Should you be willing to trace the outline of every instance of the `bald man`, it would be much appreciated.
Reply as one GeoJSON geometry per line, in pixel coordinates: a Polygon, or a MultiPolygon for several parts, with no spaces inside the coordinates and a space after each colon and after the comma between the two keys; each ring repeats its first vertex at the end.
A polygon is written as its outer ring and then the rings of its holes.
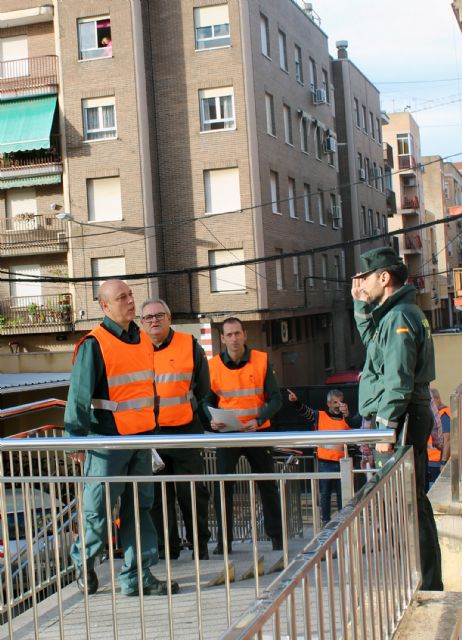
{"type": "MultiPolygon", "coordinates": [[[[77,344],[64,420],[66,435],[74,437],[144,435],[153,434],[155,430],[153,352],[149,337],[134,324],[135,306],[132,290],[122,280],[108,280],[101,285],[98,296],[99,303],[104,314],[103,322],[97,326],[77,344]]],[[[156,579],[149,568],[158,561],[157,535],[150,514],[153,502],[153,483],[138,483],[139,521],[142,566],[138,568],[136,541],[133,486],[131,482],[110,483],[110,508],[121,498],[120,519],[120,537],[124,555],[124,563],[118,577],[122,594],[129,596],[139,596],[138,574],[142,573],[143,594],[168,595],[167,583],[156,579]]],[[[86,577],[83,567],[81,534],[71,548],[71,556],[77,571],[77,586],[82,593],[95,594],[98,588],[98,580],[94,567],[95,558],[104,548],[105,542],[111,535],[106,516],[106,499],[104,483],[88,483],[84,485],[83,512],[86,565],[86,577]]],[[[152,476],[150,449],[128,450],[122,449],[100,450],[87,451],[84,464],[84,476],[152,476]]],[[[172,582],[172,593],[179,591],[177,583],[172,582]]]]}

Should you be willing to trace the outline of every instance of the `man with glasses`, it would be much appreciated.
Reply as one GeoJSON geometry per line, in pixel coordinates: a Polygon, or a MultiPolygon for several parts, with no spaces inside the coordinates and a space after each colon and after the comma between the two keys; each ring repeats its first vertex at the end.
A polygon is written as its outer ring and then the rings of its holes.
{"type": "MultiPolygon", "coordinates": [[[[210,383],[208,365],[203,349],[192,335],[172,330],[171,325],[171,313],[166,303],[159,299],[152,299],[144,302],[141,308],[141,317],[142,327],[150,337],[154,350],[154,365],[156,389],[159,397],[159,412],[158,421],[162,435],[179,435],[203,433],[203,428],[196,411],[210,390],[210,383]]],[[[167,505],[170,558],[178,559],[181,549],[181,542],[178,532],[175,505],[175,491],[182,513],[188,542],[193,543],[193,524],[191,491],[188,483],[170,482],[167,486],[167,505]]],[[[171,448],[159,450],[165,465],[164,475],[199,475],[204,474],[203,453],[200,448],[171,448]]],[[[198,559],[205,560],[209,558],[208,549],[210,534],[208,527],[208,507],[209,493],[204,483],[196,482],[196,504],[198,535],[198,559]]],[[[152,515],[159,539],[159,556],[165,559],[165,548],[162,504],[161,485],[156,482],[152,515]]]]}
{"type": "MultiPolygon", "coordinates": [[[[413,446],[414,456],[422,579],[421,590],[442,590],[441,555],[433,512],[425,491],[427,452],[427,442],[432,430],[433,421],[430,406],[429,384],[435,377],[434,351],[430,326],[425,316],[416,303],[416,292],[414,286],[406,283],[408,273],[407,267],[391,247],[379,247],[360,255],[361,272],[353,276],[352,291],[356,324],[362,340],[367,350],[365,363],[359,385],[359,413],[371,421],[371,427],[396,429],[398,439],[407,415],[409,416],[406,443],[413,446]]],[[[377,467],[393,454],[392,444],[381,443],[376,445],[374,455],[377,467]]]]}

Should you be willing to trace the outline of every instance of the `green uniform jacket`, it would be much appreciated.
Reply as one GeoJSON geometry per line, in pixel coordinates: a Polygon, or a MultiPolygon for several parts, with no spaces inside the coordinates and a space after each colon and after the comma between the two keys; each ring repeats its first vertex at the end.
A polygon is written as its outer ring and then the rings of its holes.
{"type": "Polygon", "coordinates": [[[359,386],[359,412],[363,417],[375,416],[378,428],[397,428],[399,420],[406,412],[408,404],[430,404],[429,384],[435,377],[434,353],[430,327],[427,319],[416,303],[416,293],[413,285],[404,285],[396,291],[380,305],[372,305],[358,300],[354,300],[355,320],[362,340],[367,350],[366,360],[359,386]]]}

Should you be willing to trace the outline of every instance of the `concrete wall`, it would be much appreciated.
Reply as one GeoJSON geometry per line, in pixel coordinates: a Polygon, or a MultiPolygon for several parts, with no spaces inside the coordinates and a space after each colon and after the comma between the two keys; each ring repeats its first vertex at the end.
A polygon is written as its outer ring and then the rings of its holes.
{"type": "Polygon", "coordinates": [[[431,384],[439,389],[443,402],[449,403],[449,396],[462,382],[462,372],[460,364],[460,355],[462,352],[462,333],[456,334],[434,334],[433,337],[435,346],[436,366],[436,380],[431,384]]]}

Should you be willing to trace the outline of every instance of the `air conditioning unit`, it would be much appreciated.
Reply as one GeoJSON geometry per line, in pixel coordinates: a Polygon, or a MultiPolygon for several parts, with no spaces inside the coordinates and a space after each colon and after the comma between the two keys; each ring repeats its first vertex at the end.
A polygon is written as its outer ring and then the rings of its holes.
{"type": "Polygon", "coordinates": [[[281,339],[282,343],[287,343],[289,339],[289,332],[288,321],[286,320],[281,320],[280,325],[280,329],[281,339]]]}
{"type": "Polygon", "coordinates": [[[325,153],[331,153],[336,152],[336,140],[333,136],[329,136],[325,138],[324,143],[324,149],[325,153]]]}
{"type": "Polygon", "coordinates": [[[415,187],[416,185],[416,181],[415,177],[411,176],[404,176],[403,179],[403,185],[406,187],[415,187]]]}
{"type": "Polygon", "coordinates": [[[366,172],[364,168],[360,168],[359,171],[359,178],[361,181],[365,181],[366,179],[366,172]]]}
{"type": "Polygon", "coordinates": [[[325,104],[327,101],[327,97],[325,89],[321,88],[319,88],[315,90],[314,97],[314,103],[317,104],[325,104]]]}

